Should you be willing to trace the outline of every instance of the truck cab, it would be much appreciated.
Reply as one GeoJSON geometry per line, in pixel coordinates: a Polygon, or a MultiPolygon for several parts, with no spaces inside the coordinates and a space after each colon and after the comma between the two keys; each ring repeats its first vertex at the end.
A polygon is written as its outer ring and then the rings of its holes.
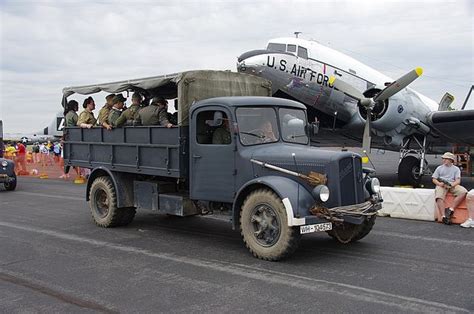
{"type": "Polygon", "coordinates": [[[378,181],[370,170],[362,168],[361,156],[353,153],[325,151],[310,145],[310,138],[315,135],[316,125],[307,121],[306,106],[291,100],[260,96],[236,96],[229,92],[230,96],[206,98],[190,103],[184,116],[187,123],[169,129],[161,126],[136,126],[107,130],[98,127],[90,129],[66,128],[64,145],[65,165],[92,168],[85,193],[95,222],[100,227],[122,226],[131,222],[137,209],[149,209],[172,215],[221,214],[227,215],[234,228],[240,230],[245,244],[254,256],[267,260],[281,260],[295,251],[303,234],[320,231],[325,231],[339,242],[347,243],[359,240],[369,233],[375,221],[375,215],[381,204],[378,181]]]}

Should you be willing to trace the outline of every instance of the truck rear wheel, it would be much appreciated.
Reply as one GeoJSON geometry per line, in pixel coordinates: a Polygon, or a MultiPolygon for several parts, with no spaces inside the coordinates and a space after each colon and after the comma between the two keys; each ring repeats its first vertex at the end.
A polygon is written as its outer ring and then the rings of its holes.
{"type": "Polygon", "coordinates": [[[297,249],[301,236],[298,228],[289,227],[287,223],[287,214],[281,199],[274,193],[266,189],[259,189],[248,195],[243,204],[240,215],[240,223],[241,233],[244,242],[251,253],[256,257],[264,260],[277,261],[290,255],[297,249]]]}
{"type": "Polygon", "coordinates": [[[129,224],[133,219],[135,215],[135,208],[117,208],[117,200],[115,188],[112,181],[109,177],[103,176],[95,179],[90,188],[89,201],[92,216],[94,221],[98,226],[107,228],[110,227],[123,226],[129,224]]]}
{"type": "Polygon", "coordinates": [[[334,225],[332,230],[327,232],[329,236],[330,236],[339,242],[345,244],[355,242],[363,238],[370,233],[375,223],[376,216],[374,215],[369,218],[365,220],[362,224],[358,225],[346,223],[343,223],[338,225],[334,225]]]}

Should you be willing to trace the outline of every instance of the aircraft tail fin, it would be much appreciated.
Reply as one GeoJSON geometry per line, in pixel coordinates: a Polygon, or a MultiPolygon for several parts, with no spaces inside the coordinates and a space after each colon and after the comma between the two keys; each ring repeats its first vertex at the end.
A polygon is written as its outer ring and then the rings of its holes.
{"type": "Polygon", "coordinates": [[[438,111],[445,111],[452,110],[449,108],[451,108],[450,106],[454,100],[455,98],[454,96],[447,92],[446,92],[444,96],[442,98],[439,104],[438,111]]]}

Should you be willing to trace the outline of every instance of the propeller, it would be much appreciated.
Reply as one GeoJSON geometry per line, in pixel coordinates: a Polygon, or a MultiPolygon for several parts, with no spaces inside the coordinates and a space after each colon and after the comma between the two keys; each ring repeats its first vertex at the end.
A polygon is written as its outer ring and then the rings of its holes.
{"type": "Polygon", "coordinates": [[[363,107],[367,110],[367,116],[364,128],[363,140],[362,147],[365,152],[370,152],[371,139],[370,132],[371,116],[372,110],[377,102],[386,100],[406,87],[416,79],[422,75],[423,71],[421,67],[418,67],[402,76],[387,86],[372,98],[367,98],[358,90],[351,85],[333,76],[329,79],[329,83],[334,86],[334,87],[348,96],[353,98],[359,101],[359,105],[363,107]]]}

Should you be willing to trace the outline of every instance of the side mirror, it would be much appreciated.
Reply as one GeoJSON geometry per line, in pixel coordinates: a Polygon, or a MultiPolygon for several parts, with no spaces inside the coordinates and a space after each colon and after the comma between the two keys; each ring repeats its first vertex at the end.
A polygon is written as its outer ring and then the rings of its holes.
{"type": "Polygon", "coordinates": [[[315,122],[311,122],[309,125],[309,134],[310,138],[312,138],[316,136],[318,134],[319,130],[319,121],[315,122]]]}

